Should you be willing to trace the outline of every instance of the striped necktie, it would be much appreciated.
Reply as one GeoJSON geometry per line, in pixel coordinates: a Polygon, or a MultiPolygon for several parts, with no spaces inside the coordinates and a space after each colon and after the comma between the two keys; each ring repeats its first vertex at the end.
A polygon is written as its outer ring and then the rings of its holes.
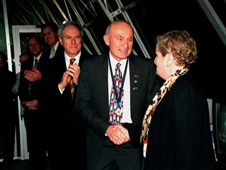
{"type": "Polygon", "coordinates": [[[56,57],[55,56],[55,52],[56,54],[55,48],[52,48],[52,58],[56,57]]]}
{"type": "MultiPolygon", "coordinates": [[[[70,82],[70,92],[71,90],[72,100],[74,96],[74,91],[75,87],[72,76],[70,82]]],[[[75,60],[74,58],[72,59],[70,59],[70,64],[73,64],[75,60]]]]}

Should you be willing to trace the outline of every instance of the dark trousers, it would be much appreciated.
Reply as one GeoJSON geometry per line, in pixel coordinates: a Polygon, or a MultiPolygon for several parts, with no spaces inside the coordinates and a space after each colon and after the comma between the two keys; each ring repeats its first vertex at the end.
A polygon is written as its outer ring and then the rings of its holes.
{"type": "MultiPolygon", "coordinates": [[[[14,109],[9,107],[5,110],[3,108],[0,112],[1,112],[0,117],[0,130],[2,135],[4,151],[4,162],[11,162],[13,161],[14,153],[15,134],[16,120],[16,113],[14,109]]],[[[14,105],[10,106],[13,107],[13,106],[14,105]]]]}
{"type": "Polygon", "coordinates": [[[46,150],[47,152],[46,145],[46,141],[45,124],[44,124],[42,119],[41,118],[41,114],[39,110],[25,110],[24,116],[24,120],[27,134],[27,139],[29,155],[30,162],[38,169],[43,170],[41,169],[45,169],[46,165],[46,150]]]}
{"type": "Polygon", "coordinates": [[[52,129],[50,132],[49,147],[50,157],[50,162],[52,170],[64,170],[62,169],[69,170],[86,170],[86,148],[85,139],[82,139],[86,136],[82,132],[82,128],[75,128],[74,126],[70,126],[72,127],[68,129],[65,129],[62,127],[55,128],[55,130],[52,129]]]}
{"type": "Polygon", "coordinates": [[[141,169],[141,152],[140,148],[134,148],[130,142],[118,146],[113,144],[108,138],[105,142],[103,150],[100,158],[98,163],[96,167],[91,169],[100,170],[136,170],[141,169]]]}

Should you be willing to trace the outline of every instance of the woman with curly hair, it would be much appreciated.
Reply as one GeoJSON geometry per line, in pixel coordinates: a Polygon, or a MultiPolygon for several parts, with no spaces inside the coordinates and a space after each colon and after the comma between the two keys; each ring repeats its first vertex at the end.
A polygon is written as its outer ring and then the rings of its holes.
{"type": "Polygon", "coordinates": [[[189,74],[190,65],[197,59],[197,50],[195,40],[191,37],[187,31],[171,31],[157,37],[156,57],[154,62],[156,66],[156,74],[162,78],[165,82],[154,97],[145,114],[143,121],[143,126],[141,138],[143,142],[144,169],[147,170],[213,170],[215,165],[214,158],[214,154],[211,139],[209,119],[207,100],[189,74]]]}

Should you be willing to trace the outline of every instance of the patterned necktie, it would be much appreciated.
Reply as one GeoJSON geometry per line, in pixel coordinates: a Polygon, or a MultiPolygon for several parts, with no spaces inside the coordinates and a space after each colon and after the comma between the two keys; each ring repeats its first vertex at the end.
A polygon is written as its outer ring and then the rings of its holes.
{"type": "Polygon", "coordinates": [[[55,48],[52,48],[52,58],[56,57],[55,56],[55,52],[56,54],[55,48]]]}
{"type": "MultiPolygon", "coordinates": [[[[116,95],[119,97],[120,93],[120,91],[122,80],[122,74],[120,70],[121,63],[117,63],[115,70],[114,80],[115,84],[115,88],[116,88],[114,91],[114,84],[113,86],[112,84],[112,88],[110,100],[109,118],[109,122],[112,124],[120,124],[122,118],[123,100],[123,92],[122,90],[122,95],[120,103],[120,105],[117,101],[116,95]],[[116,89],[116,92],[115,94],[115,91],[116,89]]],[[[113,82],[111,83],[113,84],[113,82]]]]}
{"type": "MultiPolygon", "coordinates": [[[[74,95],[74,91],[75,87],[72,76],[70,82],[70,89],[72,97],[73,100],[74,95]]],[[[74,59],[70,59],[70,64],[73,64],[76,59],[72,58],[74,59]]]]}

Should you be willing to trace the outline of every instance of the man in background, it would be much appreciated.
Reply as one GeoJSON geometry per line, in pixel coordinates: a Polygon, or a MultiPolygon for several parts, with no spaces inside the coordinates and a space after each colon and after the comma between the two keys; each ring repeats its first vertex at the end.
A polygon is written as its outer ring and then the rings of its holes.
{"type": "Polygon", "coordinates": [[[29,152],[30,165],[36,170],[46,170],[46,151],[45,130],[46,132],[45,124],[45,120],[43,119],[43,115],[39,108],[40,91],[41,91],[43,81],[41,80],[43,79],[35,80],[33,75],[37,70],[41,73],[44,68],[48,60],[48,57],[44,51],[43,53],[43,45],[40,40],[38,36],[33,36],[28,39],[28,43],[29,49],[32,54],[30,58],[22,63],[21,69],[21,73],[19,91],[20,101],[22,102],[24,109],[24,117],[25,125],[27,133],[28,148],[29,152]]]}
{"type": "Polygon", "coordinates": [[[63,46],[59,43],[58,32],[58,27],[55,23],[51,22],[49,23],[45,23],[47,24],[42,25],[41,30],[41,32],[43,36],[45,41],[48,45],[50,47],[49,58],[54,58],[55,56],[59,56],[56,54],[63,52],[61,51],[65,51],[64,50],[63,46]]]}
{"type": "Polygon", "coordinates": [[[16,79],[14,73],[10,72],[8,69],[7,61],[7,57],[5,53],[4,52],[0,52],[0,131],[2,135],[4,151],[3,150],[4,158],[3,163],[7,166],[11,166],[13,162],[14,152],[14,140],[15,134],[16,114],[16,105],[12,91],[12,88],[14,84],[16,79]]]}
{"type": "Polygon", "coordinates": [[[42,107],[48,108],[49,126],[49,143],[51,156],[50,161],[53,170],[72,170],[77,169],[82,170],[86,170],[86,155],[85,138],[86,128],[79,118],[75,113],[74,106],[75,95],[77,91],[78,79],[80,72],[80,68],[84,60],[89,56],[86,51],[82,49],[83,37],[83,32],[80,26],[73,21],[68,21],[60,26],[58,31],[60,43],[64,48],[64,51],[57,53],[55,57],[50,60],[48,77],[45,94],[46,94],[46,102],[43,102],[45,106],[42,107]]]}

